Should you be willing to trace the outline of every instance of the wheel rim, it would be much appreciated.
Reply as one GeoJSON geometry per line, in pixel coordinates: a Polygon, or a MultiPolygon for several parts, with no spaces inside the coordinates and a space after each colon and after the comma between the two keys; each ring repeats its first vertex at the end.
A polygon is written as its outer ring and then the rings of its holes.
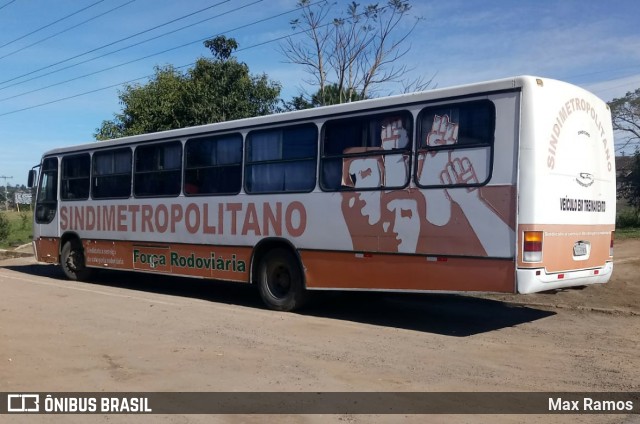
{"type": "Polygon", "coordinates": [[[268,287],[269,290],[272,295],[277,298],[284,298],[289,293],[291,286],[291,276],[288,268],[284,265],[278,264],[271,269],[267,275],[268,287]]]}
{"type": "Polygon", "coordinates": [[[75,250],[71,250],[67,259],[66,262],[68,269],[73,270],[71,271],[76,271],[81,270],[77,263],[82,263],[82,259],[81,252],[79,252],[75,250]]]}

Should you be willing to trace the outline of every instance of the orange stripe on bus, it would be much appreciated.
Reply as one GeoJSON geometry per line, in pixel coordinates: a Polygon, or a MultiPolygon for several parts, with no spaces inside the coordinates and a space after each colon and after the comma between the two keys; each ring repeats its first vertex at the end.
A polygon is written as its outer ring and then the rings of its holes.
{"type": "Polygon", "coordinates": [[[448,257],[446,261],[430,256],[387,255],[375,254],[360,255],[350,252],[300,251],[301,256],[306,272],[307,288],[356,289],[458,291],[476,291],[507,292],[511,293],[515,291],[515,263],[511,260],[464,258],[448,257]]]}
{"type": "Polygon", "coordinates": [[[144,271],[243,282],[249,282],[249,270],[252,248],[246,247],[173,244],[169,245],[156,243],[96,240],[83,240],[86,265],[92,267],[144,271]]]}
{"type": "Polygon", "coordinates": [[[54,263],[54,264],[59,262],[59,251],[60,253],[59,239],[55,238],[43,237],[35,240],[36,253],[37,257],[36,259],[40,262],[49,263],[54,263]]]}

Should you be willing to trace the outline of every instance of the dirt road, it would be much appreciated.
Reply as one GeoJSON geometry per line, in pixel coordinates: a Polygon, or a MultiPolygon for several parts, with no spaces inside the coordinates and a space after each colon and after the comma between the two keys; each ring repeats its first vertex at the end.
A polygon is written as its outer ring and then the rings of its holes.
{"type": "MultiPolygon", "coordinates": [[[[316,392],[355,391],[640,391],[640,240],[617,241],[613,280],[607,285],[549,294],[468,297],[445,295],[396,295],[372,293],[327,294],[302,313],[280,313],[263,309],[256,291],[242,285],[104,271],[93,283],[74,283],[63,279],[58,267],[36,264],[31,257],[0,260],[0,392],[183,391],[305,391],[316,392]]],[[[96,415],[36,416],[11,416],[6,422],[199,422],[425,422],[425,416],[388,415],[384,416],[343,415],[215,416],[185,415],[149,416],[96,415]]],[[[430,422],[639,422],[640,416],[466,416],[428,416],[430,422]]]]}

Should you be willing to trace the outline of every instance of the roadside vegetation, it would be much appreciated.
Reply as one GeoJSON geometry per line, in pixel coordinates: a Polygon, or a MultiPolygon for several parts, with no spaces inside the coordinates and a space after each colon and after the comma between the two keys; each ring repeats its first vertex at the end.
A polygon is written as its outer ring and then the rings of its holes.
{"type": "Polygon", "coordinates": [[[0,213],[0,249],[8,249],[17,247],[24,244],[30,243],[32,239],[32,227],[33,215],[32,211],[23,211],[19,212],[15,211],[4,211],[0,213]]]}
{"type": "Polygon", "coordinates": [[[616,239],[640,238],[640,216],[631,208],[624,208],[618,212],[616,223],[616,239]]]}

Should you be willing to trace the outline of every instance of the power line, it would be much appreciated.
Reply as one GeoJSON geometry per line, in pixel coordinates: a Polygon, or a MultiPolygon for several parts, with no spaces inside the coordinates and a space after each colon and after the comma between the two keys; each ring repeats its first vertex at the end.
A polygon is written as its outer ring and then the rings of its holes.
{"type": "MultiPolygon", "coordinates": [[[[199,43],[225,33],[236,31],[242,29],[280,17],[298,10],[299,8],[294,9],[236,27],[219,33],[158,52],[135,59],[106,68],[42,87],[0,99],[0,102],[2,102],[30,94],[78,80],[104,72],[108,71],[137,62],[194,44],[199,43]]],[[[152,38],[96,57],[67,67],[4,87],[0,88],[0,91],[7,88],[40,78],[103,57],[126,49],[160,37],[193,26],[189,25],[178,29],[152,38]]],[[[206,19],[195,24],[197,24],[218,17],[235,12],[263,1],[264,0],[258,0],[233,10],[225,12],[212,18],[206,19]]],[[[236,50],[241,51],[286,38],[293,35],[290,34],[285,36],[259,44],[236,50]]],[[[296,32],[294,35],[300,34],[296,32]]]]}
{"type": "MultiPolygon", "coordinates": [[[[610,69],[578,74],[566,75],[559,78],[561,80],[569,81],[570,80],[602,74],[618,74],[624,71],[625,74],[618,77],[603,81],[599,81],[596,83],[601,83],[610,81],[614,81],[633,76],[637,75],[637,72],[632,73],[630,74],[625,71],[636,71],[640,69],[640,66],[635,66],[619,67],[614,70],[610,69]]],[[[584,84],[590,84],[589,82],[584,84]]]]}
{"type": "Polygon", "coordinates": [[[126,3],[122,4],[88,19],[73,26],[67,28],[63,30],[39,40],[21,48],[15,50],[7,54],[0,56],[0,60],[13,55],[57,36],[64,33],[81,26],[85,24],[108,14],[132,3],[137,0],[130,0],[126,3]]]}
{"type": "Polygon", "coordinates": [[[3,9],[16,1],[17,0],[12,0],[8,2],[1,6],[0,5],[0,10],[3,9]]]}
{"type": "Polygon", "coordinates": [[[56,24],[88,9],[97,5],[98,4],[103,2],[105,0],[98,0],[98,1],[88,6],[78,10],[66,16],[37,29],[4,44],[0,45],[0,49],[6,46],[14,43],[31,35],[51,26],[56,24]]]}
{"type": "MultiPolygon", "coordinates": [[[[102,49],[151,31],[189,17],[228,2],[232,0],[224,0],[215,4],[188,14],[153,27],[139,32],[130,36],[126,37],[82,53],[32,71],[0,82],[0,84],[4,84],[38,72],[55,66],[102,49]]],[[[7,88],[5,86],[1,89],[7,88]]]]}
{"type": "MultiPolygon", "coordinates": [[[[640,79],[636,80],[638,81],[630,81],[612,87],[608,87],[599,91],[603,92],[612,90],[620,88],[626,86],[630,85],[631,83],[636,84],[640,87],[640,79]]],[[[622,78],[618,78],[613,80],[603,81],[606,82],[615,81],[622,78]]],[[[630,75],[628,76],[632,76],[634,75],[630,75]]],[[[621,77],[624,78],[626,77],[621,77]]]]}
{"type": "MultiPolygon", "coordinates": [[[[56,84],[51,85],[54,86],[82,78],[142,60],[190,45],[210,39],[222,34],[242,29],[292,13],[300,9],[299,6],[294,9],[236,27],[232,29],[178,46],[137,59],[89,74],[56,84]]],[[[152,74],[103,87],[35,105],[7,112],[0,113],[0,117],[9,115],[53,104],[91,94],[145,79],[155,76],[152,74]]],[[[240,52],[305,33],[305,29],[285,35],[236,50],[236,52],[240,52]]],[[[179,69],[194,65],[194,62],[177,67],[174,69],[179,69]]],[[[318,28],[333,25],[333,21],[322,25],[318,28]]],[[[325,1],[320,0],[310,5],[325,1]]],[[[7,99],[0,99],[0,101],[9,100],[7,99]]]]}
{"type": "MultiPolygon", "coordinates": [[[[160,38],[180,31],[189,28],[207,21],[227,15],[264,1],[265,0],[257,0],[253,2],[237,8],[191,24],[159,35],[118,49],[71,65],[66,66],[62,68],[5,86],[0,88],[0,91],[35,80],[99,59],[160,38]]],[[[211,38],[212,36],[204,39],[188,43],[181,46],[150,55],[121,64],[107,68],[65,81],[40,88],[5,98],[0,99],[0,102],[18,97],[52,87],[76,80],[102,72],[113,69],[142,60],[173,50],[211,38]]]]}
{"type": "MultiPolygon", "coordinates": [[[[145,76],[118,83],[92,90],[34,105],[8,112],[0,113],[0,117],[9,115],[37,108],[76,98],[102,91],[117,87],[134,82],[153,77],[155,75],[151,74],[145,76]]],[[[292,33],[259,43],[236,50],[237,52],[247,50],[287,38],[305,33],[305,29],[297,32],[292,33]]],[[[277,15],[235,28],[225,32],[230,32],[239,29],[270,19],[272,19],[298,10],[298,7],[296,9],[281,13],[277,15]]],[[[186,46],[184,45],[170,49],[148,56],[149,57],[186,46]]],[[[194,65],[195,61],[189,64],[176,67],[174,69],[179,69],[194,65]]],[[[197,41],[203,41],[212,37],[208,37],[197,41]]],[[[332,25],[332,22],[322,26],[332,25]]],[[[193,44],[193,42],[188,44],[193,44]]]]}
{"type": "Polygon", "coordinates": [[[45,106],[80,97],[86,95],[91,94],[113,88],[147,78],[153,75],[149,75],[147,76],[138,78],[127,81],[123,83],[114,84],[109,86],[103,87],[93,90],[77,94],[43,103],[8,112],[0,114],[0,117],[13,114],[20,112],[37,108],[45,106]]]}

